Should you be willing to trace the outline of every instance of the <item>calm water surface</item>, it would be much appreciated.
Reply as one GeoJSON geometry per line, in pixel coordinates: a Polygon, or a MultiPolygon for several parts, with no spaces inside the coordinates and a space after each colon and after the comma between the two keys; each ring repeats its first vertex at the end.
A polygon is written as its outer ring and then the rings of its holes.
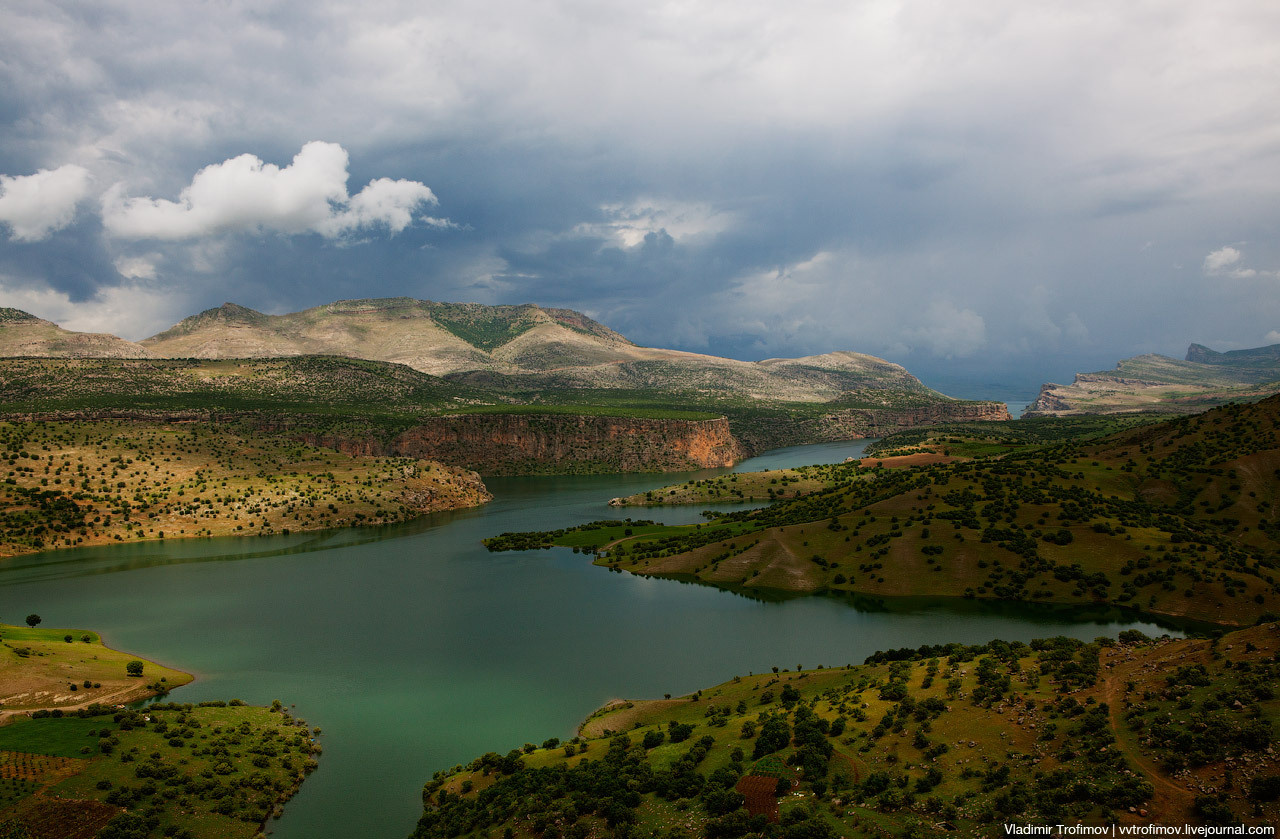
{"type": "MultiPolygon", "coordinates": [[[[420,813],[420,786],[436,771],[489,751],[505,752],[525,742],[571,736],[578,721],[610,698],[677,695],[766,668],[854,664],[877,649],[953,641],[1022,640],[1059,634],[1090,638],[1133,626],[1155,634],[1162,629],[1124,617],[961,603],[923,603],[876,610],[821,596],[766,603],[707,587],[613,573],[566,549],[490,555],[479,540],[503,531],[556,528],[619,515],[606,500],[688,478],[684,474],[490,479],[495,501],[481,509],[433,516],[404,526],[346,530],[323,534],[124,545],[21,558],[0,563],[0,618],[38,611],[50,626],[99,629],[111,645],[196,673],[198,681],[171,694],[175,702],[236,697],[257,705],[279,698],[324,732],[321,765],[271,828],[281,839],[391,839],[408,835],[420,813]]],[[[739,465],[736,471],[842,460],[860,453],[867,441],[779,450],[739,465]]],[[[662,508],[626,512],[674,523],[700,521],[698,509],[662,508]]]]}

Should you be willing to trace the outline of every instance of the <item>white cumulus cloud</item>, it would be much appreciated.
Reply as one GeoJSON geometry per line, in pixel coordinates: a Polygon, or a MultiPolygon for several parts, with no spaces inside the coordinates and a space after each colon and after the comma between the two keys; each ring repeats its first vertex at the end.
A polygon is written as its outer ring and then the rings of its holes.
{"type": "Polygon", "coordinates": [[[1203,265],[1203,273],[1209,277],[1236,279],[1267,278],[1280,278],[1280,271],[1266,270],[1259,270],[1243,264],[1243,253],[1235,247],[1229,246],[1224,246],[1209,253],[1205,258],[1203,265]]]}
{"type": "Polygon", "coordinates": [[[70,224],[74,217],[76,205],[88,194],[90,176],[88,170],[78,165],[68,164],[52,170],[42,169],[31,175],[21,176],[0,175],[0,221],[9,224],[12,239],[23,241],[38,241],[46,238],[49,234],[70,224]]]}
{"type": "Polygon", "coordinates": [[[1253,274],[1252,270],[1237,267],[1242,257],[1241,251],[1228,245],[1208,253],[1203,264],[1203,272],[1209,276],[1249,276],[1253,274]]]}
{"type": "MultiPolygon", "coordinates": [[[[103,222],[109,233],[120,238],[177,240],[233,232],[317,233],[333,238],[363,227],[385,226],[394,234],[411,224],[417,209],[438,203],[434,193],[423,183],[408,180],[376,179],[354,196],[348,195],[348,153],[339,144],[314,141],[306,143],[288,166],[278,167],[248,153],[202,168],[175,201],[161,198],[126,198],[120,185],[110,189],[103,200],[103,222]]],[[[449,226],[447,221],[431,218],[425,220],[436,226],[449,226]]]]}
{"type": "Polygon", "coordinates": [[[14,277],[0,275],[0,305],[18,308],[75,332],[111,333],[134,341],[161,331],[190,313],[191,302],[180,292],[137,281],[122,285],[99,288],[89,299],[74,300],[66,293],[38,283],[33,284],[14,277]]]}
{"type": "Polygon", "coordinates": [[[1264,345],[1280,344],[1280,330],[1270,330],[1264,338],[1264,345]]]}

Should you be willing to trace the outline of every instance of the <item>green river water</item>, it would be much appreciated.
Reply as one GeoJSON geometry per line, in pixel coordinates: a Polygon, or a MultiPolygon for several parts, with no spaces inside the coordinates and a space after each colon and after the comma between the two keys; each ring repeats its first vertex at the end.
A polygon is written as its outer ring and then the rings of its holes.
{"type": "MultiPolygon", "coordinates": [[[[528,741],[571,737],[577,723],[610,698],[679,695],[766,668],[858,663],[877,649],[954,641],[1021,640],[1061,634],[1090,638],[1132,627],[1156,634],[1165,630],[1130,616],[959,601],[900,603],[875,607],[828,596],[767,602],[699,585],[613,573],[566,549],[490,555],[479,540],[503,531],[551,529],[619,515],[606,500],[689,477],[673,475],[490,479],[495,500],[481,509],[436,515],[402,526],[276,537],[176,541],[82,549],[0,562],[0,619],[38,611],[48,626],[98,629],[111,645],[197,674],[197,681],[170,694],[173,701],[240,698],[257,705],[279,698],[323,732],[321,765],[269,829],[280,839],[394,839],[408,835],[420,813],[420,787],[434,772],[490,751],[505,752],[528,741]]],[[[841,460],[861,452],[867,441],[780,450],[738,465],[738,471],[841,460]]],[[[698,509],[663,508],[627,512],[672,523],[699,521],[698,509]]]]}

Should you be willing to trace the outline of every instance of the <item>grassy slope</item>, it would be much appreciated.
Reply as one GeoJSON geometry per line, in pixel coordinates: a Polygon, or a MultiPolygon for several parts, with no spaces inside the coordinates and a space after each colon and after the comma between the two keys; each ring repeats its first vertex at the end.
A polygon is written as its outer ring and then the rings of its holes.
{"type": "Polygon", "coordinates": [[[140,832],[117,835],[156,837],[175,835],[184,839],[250,839],[292,794],[314,767],[319,749],[304,721],[289,717],[288,711],[217,703],[193,707],[189,705],[150,706],[144,711],[111,711],[91,716],[19,720],[0,729],[0,824],[14,818],[37,836],[91,835],[114,818],[120,827],[133,826],[140,832]]]}
{"type": "Polygon", "coordinates": [[[192,681],[191,675],[146,661],[142,677],[132,677],[126,674],[126,664],[138,656],[106,647],[96,633],[83,630],[38,628],[0,624],[0,704],[0,718],[7,712],[59,708],[74,708],[94,702],[118,704],[140,699],[192,681]]]}
{"type": "MultiPolygon", "coordinates": [[[[1263,614],[1280,612],[1277,566],[1280,561],[1280,443],[1277,439],[1279,396],[1254,405],[1224,407],[1196,417],[1134,427],[1101,440],[1077,439],[989,459],[875,472],[872,480],[856,465],[838,466],[846,478],[834,487],[757,511],[730,514],[711,523],[634,537],[614,545],[596,562],[634,573],[692,579],[726,587],[800,592],[838,591],[879,596],[964,596],[1075,604],[1116,603],[1152,612],[1235,625],[1250,625],[1263,614]]],[[[555,543],[526,536],[491,542],[493,549],[555,543]]],[[[610,541],[578,532],[576,546],[601,548],[610,541]]]]}
{"type": "Polygon", "coordinates": [[[464,471],[410,458],[361,458],[303,444],[231,424],[104,421],[0,422],[0,556],[36,550],[144,539],[282,532],[400,521],[430,510],[477,505],[489,498],[483,487],[464,471]]]}
{"type": "Polygon", "coordinates": [[[737,836],[756,829],[730,790],[744,774],[767,772],[786,778],[791,790],[780,800],[784,835],[866,837],[935,835],[944,823],[963,836],[987,836],[1000,822],[1171,824],[1190,822],[1267,824],[1277,821],[1280,765],[1270,750],[1280,706],[1274,687],[1280,674],[1280,635],[1275,624],[1235,632],[1218,641],[1126,639],[1122,645],[1053,640],[1026,645],[995,642],[980,648],[955,646],[874,655],[867,665],[747,675],[680,699],[612,703],[585,722],[579,741],[486,756],[428,782],[426,810],[415,837],[495,835],[509,828],[517,837],[609,835],[606,822],[623,825],[613,836],[737,836]],[[673,726],[690,726],[681,742],[672,743],[673,726]],[[765,730],[780,728],[783,734],[770,743],[765,730]]]}

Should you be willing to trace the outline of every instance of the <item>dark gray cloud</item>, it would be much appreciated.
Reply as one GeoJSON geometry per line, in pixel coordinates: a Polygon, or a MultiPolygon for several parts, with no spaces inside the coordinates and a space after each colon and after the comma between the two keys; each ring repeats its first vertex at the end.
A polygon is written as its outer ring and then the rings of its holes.
{"type": "Polygon", "coordinates": [[[956,389],[1063,377],[1142,351],[1180,352],[1189,340],[1226,348],[1259,344],[1280,330],[1280,152],[1273,133],[1280,87],[1274,59],[1280,12],[1264,1],[1210,7],[1190,0],[1140,7],[1095,1],[1047,6],[1002,0],[942,5],[804,0],[782,13],[762,0],[672,5],[484,0],[466,4],[296,2],[185,4],[124,0],[30,4],[0,11],[0,174],[20,179],[42,170],[69,173],[59,193],[25,194],[0,207],[0,300],[68,324],[142,337],[195,310],[230,299],[269,311],[288,311],[343,297],[386,295],[559,305],[585,310],[639,341],[753,358],[852,349],[885,355],[956,389]],[[348,167],[310,192],[274,179],[228,179],[203,202],[182,193],[250,154],[267,173],[284,171],[308,142],[344,150],[348,167]]]}

